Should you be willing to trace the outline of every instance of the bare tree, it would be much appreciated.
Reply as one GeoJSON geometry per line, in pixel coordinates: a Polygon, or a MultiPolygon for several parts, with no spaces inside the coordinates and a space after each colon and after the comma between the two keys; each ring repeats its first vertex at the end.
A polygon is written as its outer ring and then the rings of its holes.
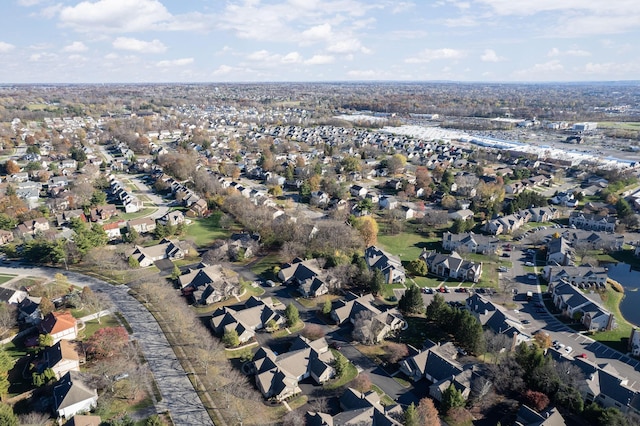
{"type": "Polygon", "coordinates": [[[305,421],[304,414],[299,410],[295,410],[288,413],[283,417],[283,421],[282,426],[303,426],[307,423],[305,421]]]}
{"type": "Polygon", "coordinates": [[[17,325],[17,309],[15,305],[10,304],[2,302],[0,305],[0,336],[4,336],[8,332],[17,325]]]}
{"type": "Polygon", "coordinates": [[[27,414],[20,415],[19,418],[20,425],[27,426],[44,426],[48,425],[51,419],[49,414],[34,411],[27,414]]]}
{"type": "Polygon", "coordinates": [[[483,408],[491,405],[492,403],[493,384],[489,380],[484,377],[478,377],[473,380],[472,384],[471,393],[471,399],[474,405],[477,405],[483,408]]]}
{"type": "Polygon", "coordinates": [[[374,343],[375,337],[373,326],[373,318],[375,314],[367,309],[356,314],[355,319],[354,326],[352,334],[353,339],[359,342],[366,344],[370,344],[374,343]]]}

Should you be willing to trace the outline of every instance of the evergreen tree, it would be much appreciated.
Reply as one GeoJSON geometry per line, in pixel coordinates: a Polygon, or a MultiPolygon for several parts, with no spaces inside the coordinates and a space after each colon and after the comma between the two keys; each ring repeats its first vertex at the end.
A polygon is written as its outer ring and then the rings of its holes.
{"type": "Polygon", "coordinates": [[[0,425],[5,426],[18,426],[19,422],[18,418],[13,411],[12,407],[4,403],[0,403],[0,425]]]}
{"type": "Polygon", "coordinates": [[[382,292],[385,281],[382,272],[378,269],[374,269],[372,277],[370,284],[370,289],[373,295],[376,296],[382,292]]]}
{"type": "Polygon", "coordinates": [[[465,400],[462,394],[462,392],[457,389],[451,383],[448,388],[442,393],[442,398],[441,403],[442,411],[446,413],[452,408],[461,407],[465,405],[465,400]]]}
{"type": "Polygon", "coordinates": [[[323,305],[322,312],[325,315],[329,315],[332,309],[332,304],[330,299],[326,299],[323,305]]]}
{"type": "Polygon", "coordinates": [[[226,331],[225,332],[222,339],[223,344],[228,347],[235,347],[239,345],[240,343],[238,334],[236,330],[235,329],[231,329],[226,331]]]}
{"type": "Polygon", "coordinates": [[[296,306],[291,302],[286,308],[285,312],[285,316],[287,319],[287,323],[290,327],[294,326],[298,323],[299,319],[299,312],[296,306]]]}
{"type": "Polygon", "coordinates": [[[407,408],[404,412],[404,423],[403,421],[404,426],[420,426],[418,414],[414,403],[412,402],[407,408]]]}
{"type": "Polygon", "coordinates": [[[438,293],[434,295],[432,300],[426,309],[426,313],[427,319],[434,322],[439,323],[442,315],[447,310],[448,306],[445,301],[443,296],[438,293]]]}
{"type": "Polygon", "coordinates": [[[421,295],[420,289],[416,285],[411,285],[405,292],[401,298],[399,302],[398,307],[402,313],[407,313],[411,314],[422,313],[425,309],[424,302],[421,295]]]}

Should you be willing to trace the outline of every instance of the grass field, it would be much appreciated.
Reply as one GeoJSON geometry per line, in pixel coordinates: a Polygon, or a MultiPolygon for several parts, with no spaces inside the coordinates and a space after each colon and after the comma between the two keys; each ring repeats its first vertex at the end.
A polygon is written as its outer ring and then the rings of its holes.
{"type": "Polygon", "coordinates": [[[399,256],[404,261],[410,261],[418,258],[424,247],[428,250],[433,250],[439,247],[440,238],[427,238],[415,233],[404,232],[396,235],[382,235],[378,236],[378,241],[382,248],[392,254],[399,256]]]}
{"type": "Polygon", "coordinates": [[[91,337],[96,331],[102,328],[111,327],[116,327],[120,326],[120,324],[115,316],[111,315],[107,315],[100,318],[100,323],[98,323],[98,320],[92,320],[85,323],[85,328],[80,333],[84,339],[91,337]]]}
{"type": "Polygon", "coordinates": [[[0,274],[0,285],[5,283],[16,277],[18,275],[6,274],[0,274]]]}
{"type": "Polygon", "coordinates": [[[205,247],[210,245],[217,239],[225,239],[229,237],[232,231],[221,229],[220,224],[221,212],[215,212],[208,217],[200,219],[195,219],[187,228],[186,235],[192,238],[198,247],[205,247]]]}
{"type": "Polygon", "coordinates": [[[603,128],[610,129],[633,130],[640,130],[640,122],[598,122],[598,127],[603,128]]]}
{"type": "Polygon", "coordinates": [[[277,254],[268,254],[255,262],[249,265],[250,270],[257,275],[265,279],[277,280],[273,273],[273,267],[282,265],[278,258],[277,254]]]}
{"type": "Polygon", "coordinates": [[[124,213],[114,217],[107,221],[107,223],[114,222],[121,220],[130,220],[139,218],[147,216],[155,212],[158,208],[144,208],[138,212],[130,213],[124,213]]]}
{"type": "Polygon", "coordinates": [[[595,333],[592,337],[596,340],[626,354],[627,350],[627,346],[626,339],[628,339],[631,331],[632,325],[625,320],[620,311],[619,306],[624,294],[616,291],[608,285],[607,285],[605,293],[601,295],[605,306],[608,310],[614,314],[618,328],[608,331],[595,333]]]}

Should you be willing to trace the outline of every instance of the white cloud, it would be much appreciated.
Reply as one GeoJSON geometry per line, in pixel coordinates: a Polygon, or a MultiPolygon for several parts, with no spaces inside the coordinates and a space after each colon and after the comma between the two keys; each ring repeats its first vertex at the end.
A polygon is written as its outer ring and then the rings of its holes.
{"type": "Polygon", "coordinates": [[[333,53],[344,54],[360,52],[365,53],[370,53],[370,50],[363,46],[361,44],[359,40],[354,38],[348,39],[338,40],[332,43],[327,47],[327,51],[333,53]]]}
{"type": "Polygon", "coordinates": [[[15,47],[14,45],[4,42],[0,41],[0,53],[7,53],[13,50],[15,47]]]}
{"type": "Polygon", "coordinates": [[[161,42],[159,40],[155,39],[149,42],[133,38],[123,37],[119,37],[114,40],[112,44],[114,48],[121,50],[133,51],[143,53],[161,53],[167,50],[166,46],[161,42]]]}
{"type": "Polygon", "coordinates": [[[445,19],[444,22],[447,27],[473,27],[479,25],[478,21],[475,17],[469,16],[460,16],[462,17],[445,19]]]}
{"type": "Polygon", "coordinates": [[[594,63],[590,62],[585,65],[583,72],[590,75],[600,75],[606,78],[611,78],[612,75],[617,77],[624,76],[628,78],[633,75],[637,75],[640,71],[640,65],[631,63],[616,63],[612,62],[602,63],[594,63]]]}
{"type": "Polygon", "coordinates": [[[378,77],[378,73],[376,71],[372,70],[352,70],[347,72],[347,75],[350,77],[365,79],[374,79],[378,77]]]}
{"type": "Polygon", "coordinates": [[[591,56],[591,53],[587,51],[579,49],[570,49],[566,51],[562,51],[559,49],[554,47],[548,52],[547,56],[550,57],[568,56],[579,57],[586,57],[591,56]]]}
{"type": "Polygon", "coordinates": [[[425,38],[428,34],[425,30],[397,30],[389,33],[389,38],[393,40],[414,39],[418,39],[425,38]]]}
{"type": "Polygon", "coordinates": [[[443,48],[441,49],[426,49],[419,53],[415,56],[407,58],[405,61],[407,63],[425,63],[429,62],[433,60],[450,59],[460,59],[466,56],[466,54],[464,51],[455,49],[447,48],[443,48]]]}
{"type": "Polygon", "coordinates": [[[223,76],[228,75],[236,71],[238,69],[227,65],[222,64],[224,65],[220,65],[217,69],[212,72],[212,76],[223,76]]]}
{"type": "Polygon", "coordinates": [[[119,56],[118,54],[114,53],[110,53],[104,56],[104,58],[108,60],[114,60],[118,58],[119,56]]]}
{"type": "Polygon", "coordinates": [[[180,59],[159,61],[156,65],[159,67],[168,67],[185,66],[193,63],[194,62],[194,58],[182,58],[180,59]]]}
{"type": "Polygon", "coordinates": [[[55,58],[59,57],[55,54],[47,52],[43,52],[41,53],[37,53],[30,55],[29,60],[31,62],[38,62],[57,59],[55,58]]]}
{"type": "Polygon", "coordinates": [[[318,25],[310,28],[302,32],[302,36],[304,39],[312,42],[322,40],[329,40],[332,36],[332,26],[328,23],[323,23],[325,24],[318,25]]]}
{"type": "Polygon", "coordinates": [[[309,59],[303,62],[306,64],[309,65],[320,65],[333,63],[335,60],[334,56],[328,55],[322,55],[318,54],[313,56],[309,59]]]}
{"type": "Polygon", "coordinates": [[[133,32],[157,29],[159,24],[168,22],[172,17],[163,4],[157,0],[98,0],[97,2],[83,1],[74,6],[65,7],[58,12],[61,26],[70,27],[80,32],[92,32],[96,31],[115,32],[133,32]]]}
{"type": "Polygon", "coordinates": [[[547,62],[534,64],[532,68],[526,69],[518,70],[513,73],[518,78],[532,80],[543,80],[551,75],[555,79],[559,79],[563,74],[565,69],[559,60],[555,59],[547,62]]]}
{"type": "Polygon", "coordinates": [[[498,56],[496,52],[494,50],[490,49],[485,49],[484,53],[481,56],[481,60],[484,62],[500,62],[505,60],[505,58],[503,57],[498,56]]]}
{"type": "Polygon", "coordinates": [[[34,6],[42,2],[44,0],[18,0],[18,4],[21,6],[28,7],[34,6]]]}
{"type": "Polygon", "coordinates": [[[68,52],[75,53],[84,52],[88,50],[88,48],[83,42],[79,41],[74,41],[74,42],[68,45],[63,48],[63,52],[68,52]]]}
{"type": "Polygon", "coordinates": [[[392,14],[396,14],[404,12],[410,10],[415,7],[415,3],[411,2],[392,2],[393,7],[392,10],[392,14]]]}
{"type": "Polygon", "coordinates": [[[286,64],[297,63],[301,62],[303,60],[302,59],[301,55],[297,52],[290,52],[282,58],[282,63],[286,64]]]}

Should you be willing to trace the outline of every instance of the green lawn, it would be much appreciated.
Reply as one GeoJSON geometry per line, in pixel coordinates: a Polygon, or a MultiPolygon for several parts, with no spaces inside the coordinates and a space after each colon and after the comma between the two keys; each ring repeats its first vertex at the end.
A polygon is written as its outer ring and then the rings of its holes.
{"type": "Polygon", "coordinates": [[[107,223],[113,222],[121,220],[130,220],[139,218],[147,216],[155,212],[158,208],[144,208],[138,212],[128,213],[123,213],[110,219],[107,223]]]}
{"type": "Polygon", "coordinates": [[[353,380],[358,374],[358,372],[356,368],[353,364],[349,362],[346,372],[343,376],[329,381],[322,386],[326,390],[334,390],[342,387],[353,380]]]}
{"type": "Polygon", "coordinates": [[[408,324],[408,329],[400,331],[400,342],[409,344],[418,349],[422,348],[424,343],[427,338],[437,342],[447,340],[449,340],[449,336],[443,331],[425,318],[420,316],[406,316],[405,319],[408,324]]]}
{"type": "Polygon", "coordinates": [[[215,212],[206,218],[194,219],[192,222],[187,228],[186,235],[192,238],[198,247],[204,247],[208,246],[218,239],[225,239],[229,237],[232,231],[222,229],[219,224],[222,213],[220,212],[215,212]]]}
{"type": "Polygon", "coordinates": [[[378,241],[382,248],[392,254],[399,256],[404,261],[410,261],[418,258],[418,256],[422,253],[422,249],[433,250],[440,247],[440,238],[427,238],[415,233],[404,232],[396,235],[378,235],[378,241]]]}
{"type": "MultiPolygon", "coordinates": [[[[429,276],[425,277],[412,277],[412,280],[420,287],[436,287],[440,286],[440,284],[446,281],[444,278],[438,277],[429,276]]],[[[407,281],[411,282],[411,279],[407,281]]]]}
{"type": "Polygon", "coordinates": [[[624,353],[627,353],[627,345],[625,340],[629,338],[632,326],[632,325],[625,320],[620,311],[619,306],[624,294],[613,290],[610,285],[607,285],[605,293],[602,296],[606,309],[613,313],[616,319],[617,328],[609,331],[595,333],[592,337],[596,340],[624,353]]]}
{"type": "Polygon", "coordinates": [[[250,270],[257,275],[265,279],[271,279],[275,281],[278,278],[274,276],[273,272],[273,268],[282,264],[279,260],[277,254],[269,254],[259,259],[253,263],[249,265],[250,270]]]}
{"type": "Polygon", "coordinates": [[[598,122],[598,127],[603,128],[610,129],[633,130],[640,130],[640,122],[598,122]]]}
{"type": "Polygon", "coordinates": [[[112,327],[116,327],[120,326],[120,324],[115,316],[111,315],[107,315],[100,318],[100,323],[98,323],[98,320],[92,320],[85,323],[85,329],[80,332],[84,337],[85,340],[90,337],[98,330],[102,328],[112,327]]]}
{"type": "Polygon", "coordinates": [[[6,274],[0,274],[0,285],[5,283],[16,277],[18,275],[6,274]]]}

